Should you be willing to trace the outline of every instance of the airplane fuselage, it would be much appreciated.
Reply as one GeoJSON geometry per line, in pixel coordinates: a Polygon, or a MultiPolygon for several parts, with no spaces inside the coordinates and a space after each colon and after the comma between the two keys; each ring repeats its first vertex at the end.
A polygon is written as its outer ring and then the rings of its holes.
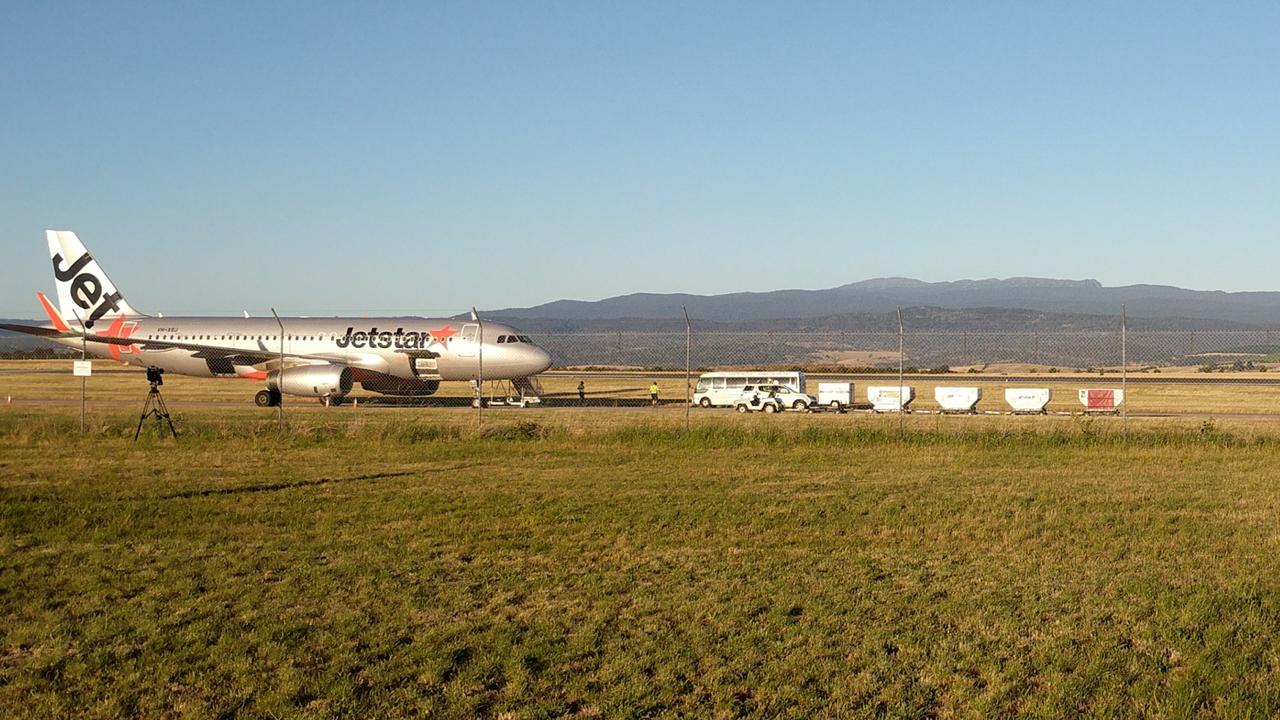
{"type": "MultiPolygon", "coordinates": [[[[548,355],[519,332],[501,323],[406,317],[380,318],[281,318],[281,324],[273,318],[188,317],[124,317],[97,331],[103,335],[138,341],[129,345],[86,344],[88,354],[137,366],[161,368],[168,372],[199,377],[236,377],[262,379],[261,354],[283,351],[288,357],[308,356],[357,369],[357,381],[368,386],[385,385],[391,379],[404,381],[403,393],[417,383],[461,380],[522,378],[538,374],[549,365],[548,355]],[[239,362],[234,354],[221,353],[217,355],[180,348],[147,346],[149,340],[211,345],[256,354],[239,362]]],[[[58,339],[62,345],[80,349],[79,339],[58,339]]]]}

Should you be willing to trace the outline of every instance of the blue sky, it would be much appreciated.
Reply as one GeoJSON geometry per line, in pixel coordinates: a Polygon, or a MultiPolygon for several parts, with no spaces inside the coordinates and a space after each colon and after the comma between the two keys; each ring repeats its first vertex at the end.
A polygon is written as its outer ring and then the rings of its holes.
{"type": "Polygon", "coordinates": [[[643,291],[715,292],[828,287],[875,276],[904,275],[930,280],[1031,275],[1234,290],[1280,290],[1280,4],[1276,3],[636,3],[49,3],[0,4],[0,316],[37,316],[33,290],[53,288],[43,229],[74,228],[137,308],[172,313],[264,312],[272,304],[285,313],[442,313],[643,291]]]}

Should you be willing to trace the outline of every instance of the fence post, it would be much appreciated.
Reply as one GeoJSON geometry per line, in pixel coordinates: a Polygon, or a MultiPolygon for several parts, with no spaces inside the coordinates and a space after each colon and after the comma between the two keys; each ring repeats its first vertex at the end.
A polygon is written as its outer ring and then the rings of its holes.
{"type": "Polygon", "coordinates": [[[483,425],[483,408],[484,404],[483,389],[483,324],[475,307],[473,307],[471,313],[477,325],[477,376],[476,395],[477,421],[478,425],[483,425]]]}
{"type": "MultiPolygon", "coordinates": [[[[285,330],[282,321],[272,306],[271,311],[278,323],[280,334],[280,343],[278,377],[278,387],[282,389],[283,383],[285,330]]],[[[281,428],[284,428],[285,420],[283,406],[283,392],[281,389],[277,394],[280,396],[277,404],[278,412],[278,421],[281,428]]]]}
{"type": "Polygon", "coordinates": [[[686,329],[686,371],[685,378],[686,382],[685,387],[685,432],[688,433],[690,429],[691,398],[690,393],[691,367],[691,325],[686,307],[682,305],[686,329]]]}
{"type": "Polygon", "coordinates": [[[904,389],[903,385],[904,367],[904,329],[901,311],[901,307],[897,305],[898,337],[898,348],[899,352],[898,375],[899,404],[898,415],[898,426],[900,438],[904,433],[904,389]]]}
{"type": "Polygon", "coordinates": [[[1121,349],[1122,371],[1122,397],[1121,410],[1123,431],[1126,438],[1128,433],[1127,410],[1129,399],[1127,392],[1127,310],[1126,305],[1122,304],[1121,313],[1121,349]]]}
{"type": "MultiPolygon", "coordinates": [[[[87,378],[81,375],[80,412],[80,432],[84,434],[86,427],[85,413],[86,405],[87,378]]],[[[72,308],[78,323],[81,327],[82,351],[81,361],[87,360],[87,328],[80,316],[81,315],[72,308]]]]}

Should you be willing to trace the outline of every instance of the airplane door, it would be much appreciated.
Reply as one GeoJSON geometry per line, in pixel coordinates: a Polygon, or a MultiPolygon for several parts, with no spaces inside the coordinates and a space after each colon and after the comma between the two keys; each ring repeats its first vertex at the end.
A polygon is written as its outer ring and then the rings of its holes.
{"type": "Polygon", "coordinates": [[[470,323],[472,324],[464,324],[459,335],[460,341],[458,350],[458,354],[462,357],[475,357],[477,348],[478,324],[470,323]]]}

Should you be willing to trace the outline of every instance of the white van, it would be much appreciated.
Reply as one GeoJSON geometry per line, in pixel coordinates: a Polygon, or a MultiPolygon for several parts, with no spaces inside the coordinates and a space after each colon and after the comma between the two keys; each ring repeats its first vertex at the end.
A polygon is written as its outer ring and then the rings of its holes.
{"type": "Polygon", "coordinates": [[[800,393],[805,393],[805,373],[798,371],[728,371],[704,373],[699,377],[692,400],[694,404],[704,407],[722,406],[731,407],[739,397],[744,388],[750,385],[776,385],[785,386],[800,393]]]}

